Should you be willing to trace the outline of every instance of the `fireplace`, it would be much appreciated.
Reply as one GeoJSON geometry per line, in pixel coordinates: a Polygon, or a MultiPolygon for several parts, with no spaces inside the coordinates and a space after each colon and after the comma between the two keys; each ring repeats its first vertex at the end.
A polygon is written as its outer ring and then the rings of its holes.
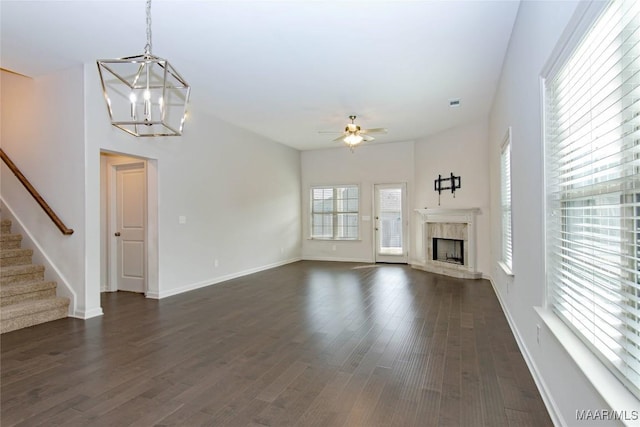
{"type": "Polygon", "coordinates": [[[461,265],[464,265],[464,240],[440,238],[434,237],[432,242],[433,252],[433,260],[438,261],[461,265]]]}
{"type": "Polygon", "coordinates": [[[420,215],[421,225],[421,231],[417,239],[422,248],[421,259],[412,266],[431,272],[460,278],[477,279],[482,277],[482,273],[476,269],[476,215],[480,212],[480,208],[427,208],[415,210],[420,215]]]}

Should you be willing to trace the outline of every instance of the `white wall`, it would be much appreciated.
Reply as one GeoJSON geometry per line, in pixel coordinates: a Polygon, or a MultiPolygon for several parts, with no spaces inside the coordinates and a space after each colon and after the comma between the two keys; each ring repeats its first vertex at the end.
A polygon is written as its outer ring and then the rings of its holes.
{"type": "Polygon", "coordinates": [[[95,260],[97,267],[93,276],[86,281],[99,290],[100,279],[100,150],[156,160],[158,188],[158,246],[159,252],[158,297],[163,297],[218,282],[222,280],[299,259],[300,255],[300,155],[298,151],[229,124],[207,114],[198,108],[197,88],[193,89],[194,97],[191,102],[183,136],[168,138],[134,138],[110,125],[95,66],[89,63],[85,70],[87,137],[87,211],[88,257],[95,260]],[[186,224],[178,224],[178,216],[186,216],[186,224]],[[219,267],[213,266],[217,258],[219,267]]]}
{"type": "MultiPolygon", "coordinates": [[[[59,292],[66,296],[75,291],[76,300],[71,305],[71,315],[84,317],[88,308],[84,287],[84,208],[82,196],[85,190],[83,176],[84,170],[83,69],[73,68],[35,79],[28,78],[7,72],[1,71],[2,97],[2,121],[1,140],[3,149],[66,225],[76,231],[70,236],[64,236],[3,164],[1,195],[8,208],[15,213],[17,218],[34,238],[32,243],[43,252],[35,254],[34,261],[50,261],[57,269],[59,292]]],[[[47,274],[53,274],[52,269],[47,269],[47,274]]]]}
{"type": "MultiPolygon", "coordinates": [[[[414,203],[416,208],[438,208],[438,193],[434,189],[434,181],[440,175],[447,178],[450,173],[461,177],[461,188],[456,190],[454,198],[450,190],[442,192],[440,196],[440,208],[481,208],[476,220],[477,244],[477,270],[487,275],[490,271],[490,219],[489,205],[490,193],[488,164],[489,160],[488,127],[487,120],[471,123],[463,127],[455,128],[417,141],[415,148],[415,186],[414,203]]],[[[415,245],[415,261],[424,261],[420,221],[414,215],[415,245]]]]}
{"type": "MultiPolygon", "coordinates": [[[[545,284],[544,255],[542,127],[540,74],[572,16],[576,7],[576,2],[523,1],[520,7],[491,114],[489,137],[490,143],[491,203],[494,212],[491,222],[492,235],[496,237],[492,242],[491,271],[494,285],[519,342],[547,401],[556,422],[563,425],[576,425],[576,410],[583,409],[597,410],[609,407],[534,311],[534,306],[544,306],[545,284]],[[513,279],[507,277],[498,266],[500,250],[500,162],[500,147],[508,126],[512,126],[512,204],[513,226],[513,279]],[[541,328],[539,344],[536,338],[538,324],[541,328]]],[[[605,425],[600,419],[594,424],[605,425]]],[[[587,421],[579,425],[591,425],[587,421]]]]}
{"type": "MultiPolygon", "coordinates": [[[[302,255],[304,259],[368,262],[374,262],[373,221],[362,221],[362,216],[373,217],[373,184],[385,184],[406,182],[408,195],[413,193],[413,168],[414,146],[413,141],[389,144],[370,144],[357,147],[353,153],[345,146],[325,150],[305,151],[301,153],[302,177],[302,255]],[[310,202],[310,187],[316,185],[337,185],[340,184],[358,184],[360,188],[361,201],[360,210],[360,241],[332,241],[310,240],[309,216],[310,202]]],[[[412,197],[408,196],[408,211],[413,212],[412,197]]]]}

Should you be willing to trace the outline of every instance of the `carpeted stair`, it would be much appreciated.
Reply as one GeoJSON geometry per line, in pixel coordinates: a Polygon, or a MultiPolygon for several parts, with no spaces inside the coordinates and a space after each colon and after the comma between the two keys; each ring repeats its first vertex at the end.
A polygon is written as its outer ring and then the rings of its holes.
{"type": "Polygon", "coordinates": [[[44,281],[44,266],[32,264],[32,250],[21,248],[22,234],[11,234],[11,220],[0,220],[0,333],[3,333],[67,317],[69,302],[69,298],[56,297],[56,283],[44,281]]]}

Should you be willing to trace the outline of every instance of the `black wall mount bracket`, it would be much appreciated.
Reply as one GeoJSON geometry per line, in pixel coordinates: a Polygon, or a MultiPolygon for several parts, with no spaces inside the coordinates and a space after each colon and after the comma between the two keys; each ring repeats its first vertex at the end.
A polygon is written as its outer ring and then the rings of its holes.
{"type": "Polygon", "coordinates": [[[434,191],[437,191],[439,195],[438,198],[438,205],[440,205],[440,198],[442,191],[450,190],[455,199],[455,191],[461,187],[461,176],[456,176],[451,172],[449,177],[444,178],[439,174],[437,179],[434,182],[434,191]]]}

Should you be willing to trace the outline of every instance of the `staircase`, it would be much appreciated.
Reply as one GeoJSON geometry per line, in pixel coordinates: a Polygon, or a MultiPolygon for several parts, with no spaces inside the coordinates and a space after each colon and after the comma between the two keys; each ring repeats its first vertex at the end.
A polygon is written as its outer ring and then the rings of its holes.
{"type": "Polygon", "coordinates": [[[56,283],[44,281],[44,266],[32,264],[32,249],[21,249],[22,234],[11,234],[11,220],[0,220],[0,333],[3,333],[67,317],[69,302],[69,298],[56,297],[56,283]]]}

